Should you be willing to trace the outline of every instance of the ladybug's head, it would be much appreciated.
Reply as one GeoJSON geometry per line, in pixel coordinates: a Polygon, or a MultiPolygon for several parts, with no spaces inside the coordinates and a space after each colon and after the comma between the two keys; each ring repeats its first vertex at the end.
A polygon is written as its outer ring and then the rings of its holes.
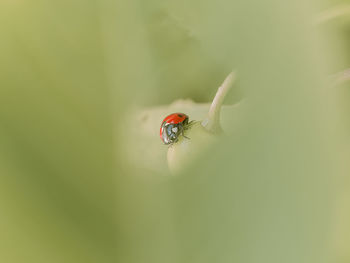
{"type": "Polygon", "coordinates": [[[174,124],[164,123],[161,128],[161,138],[165,145],[166,144],[171,144],[177,141],[180,134],[181,134],[182,130],[181,124],[174,124]]]}
{"type": "Polygon", "coordinates": [[[174,143],[178,141],[178,137],[182,134],[188,123],[188,117],[186,114],[180,113],[174,113],[169,115],[164,119],[160,128],[160,136],[164,144],[170,144],[174,143]]]}

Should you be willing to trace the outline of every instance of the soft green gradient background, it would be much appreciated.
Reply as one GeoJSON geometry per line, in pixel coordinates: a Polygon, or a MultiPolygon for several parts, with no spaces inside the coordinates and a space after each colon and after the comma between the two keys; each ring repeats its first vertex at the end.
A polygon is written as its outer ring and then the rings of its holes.
{"type": "MultiPolygon", "coordinates": [[[[133,263],[278,262],[346,262],[350,261],[349,234],[350,230],[349,195],[349,84],[329,88],[329,75],[350,67],[349,38],[349,15],[316,26],[311,24],[316,14],[346,1],[316,2],[314,6],[304,1],[243,1],[139,1],[75,0],[46,1],[4,0],[0,2],[0,177],[0,262],[50,263],[109,262],[133,263]],[[244,98],[247,106],[240,112],[242,120],[238,128],[229,114],[225,115],[226,125],[235,132],[214,146],[181,175],[172,178],[167,170],[163,172],[147,169],[136,161],[130,165],[125,152],[128,144],[125,120],[131,109],[168,104],[179,98],[190,98],[197,102],[208,102],[214,96],[217,86],[233,68],[238,71],[239,81],[226,101],[231,104],[244,98]]],[[[140,139],[144,133],[140,127],[140,139]]]]}

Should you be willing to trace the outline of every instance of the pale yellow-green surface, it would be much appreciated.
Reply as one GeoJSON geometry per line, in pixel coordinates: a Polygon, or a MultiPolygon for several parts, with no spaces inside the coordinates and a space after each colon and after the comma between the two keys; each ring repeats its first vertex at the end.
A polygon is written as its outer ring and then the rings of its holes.
{"type": "Polygon", "coordinates": [[[338,6],[348,6],[348,1],[219,0],[215,1],[108,0],[2,0],[0,7],[0,263],[229,263],[233,262],[256,263],[320,263],[327,262],[346,263],[350,261],[349,164],[350,152],[349,81],[335,87],[329,77],[350,67],[349,16],[338,6]],[[233,68],[237,74],[237,81],[226,99],[222,114],[222,125],[226,135],[218,137],[208,148],[204,147],[177,175],[171,177],[167,165],[167,146],[163,146],[158,134],[161,121],[170,112],[180,111],[199,121],[205,117],[218,87],[233,68]]]}
{"type": "MultiPolygon", "coordinates": [[[[190,100],[178,100],[168,105],[164,105],[156,107],[130,110],[126,116],[122,121],[123,125],[118,126],[120,132],[125,143],[120,148],[127,158],[129,164],[134,165],[136,164],[142,168],[151,172],[168,173],[167,154],[169,147],[163,144],[160,138],[160,126],[164,117],[174,112],[183,112],[189,115],[190,119],[199,123],[206,118],[209,110],[209,103],[196,103],[190,100]]],[[[243,101],[231,106],[227,105],[222,107],[221,118],[221,123],[226,134],[232,134],[237,127],[244,110],[244,103],[243,101]]],[[[193,138],[189,135],[195,142],[197,138],[193,138]]]]}

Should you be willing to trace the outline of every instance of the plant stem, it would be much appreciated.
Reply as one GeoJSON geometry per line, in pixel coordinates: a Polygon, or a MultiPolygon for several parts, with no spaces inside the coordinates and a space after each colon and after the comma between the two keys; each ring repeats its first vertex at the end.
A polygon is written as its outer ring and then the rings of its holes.
{"type": "Polygon", "coordinates": [[[235,72],[231,72],[226,78],[221,86],[219,87],[209,110],[207,118],[202,121],[202,126],[207,130],[212,133],[221,133],[222,129],[220,123],[220,117],[221,107],[223,103],[224,99],[228,92],[231,88],[236,78],[235,72]]]}

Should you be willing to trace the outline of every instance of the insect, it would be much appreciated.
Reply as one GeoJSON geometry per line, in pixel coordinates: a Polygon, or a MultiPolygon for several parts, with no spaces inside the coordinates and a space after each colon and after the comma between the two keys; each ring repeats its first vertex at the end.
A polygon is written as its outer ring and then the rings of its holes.
{"type": "Polygon", "coordinates": [[[194,121],[189,122],[189,118],[186,114],[182,113],[174,113],[169,115],[162,121],[162,123],[160,129],[160,136],[164,144],[168,145],[177,142],[178,140],[179,135],[181,135],[188,139],[190,139],[184,135],[184,130],[186,130],[193,122],[194,121]]]}

